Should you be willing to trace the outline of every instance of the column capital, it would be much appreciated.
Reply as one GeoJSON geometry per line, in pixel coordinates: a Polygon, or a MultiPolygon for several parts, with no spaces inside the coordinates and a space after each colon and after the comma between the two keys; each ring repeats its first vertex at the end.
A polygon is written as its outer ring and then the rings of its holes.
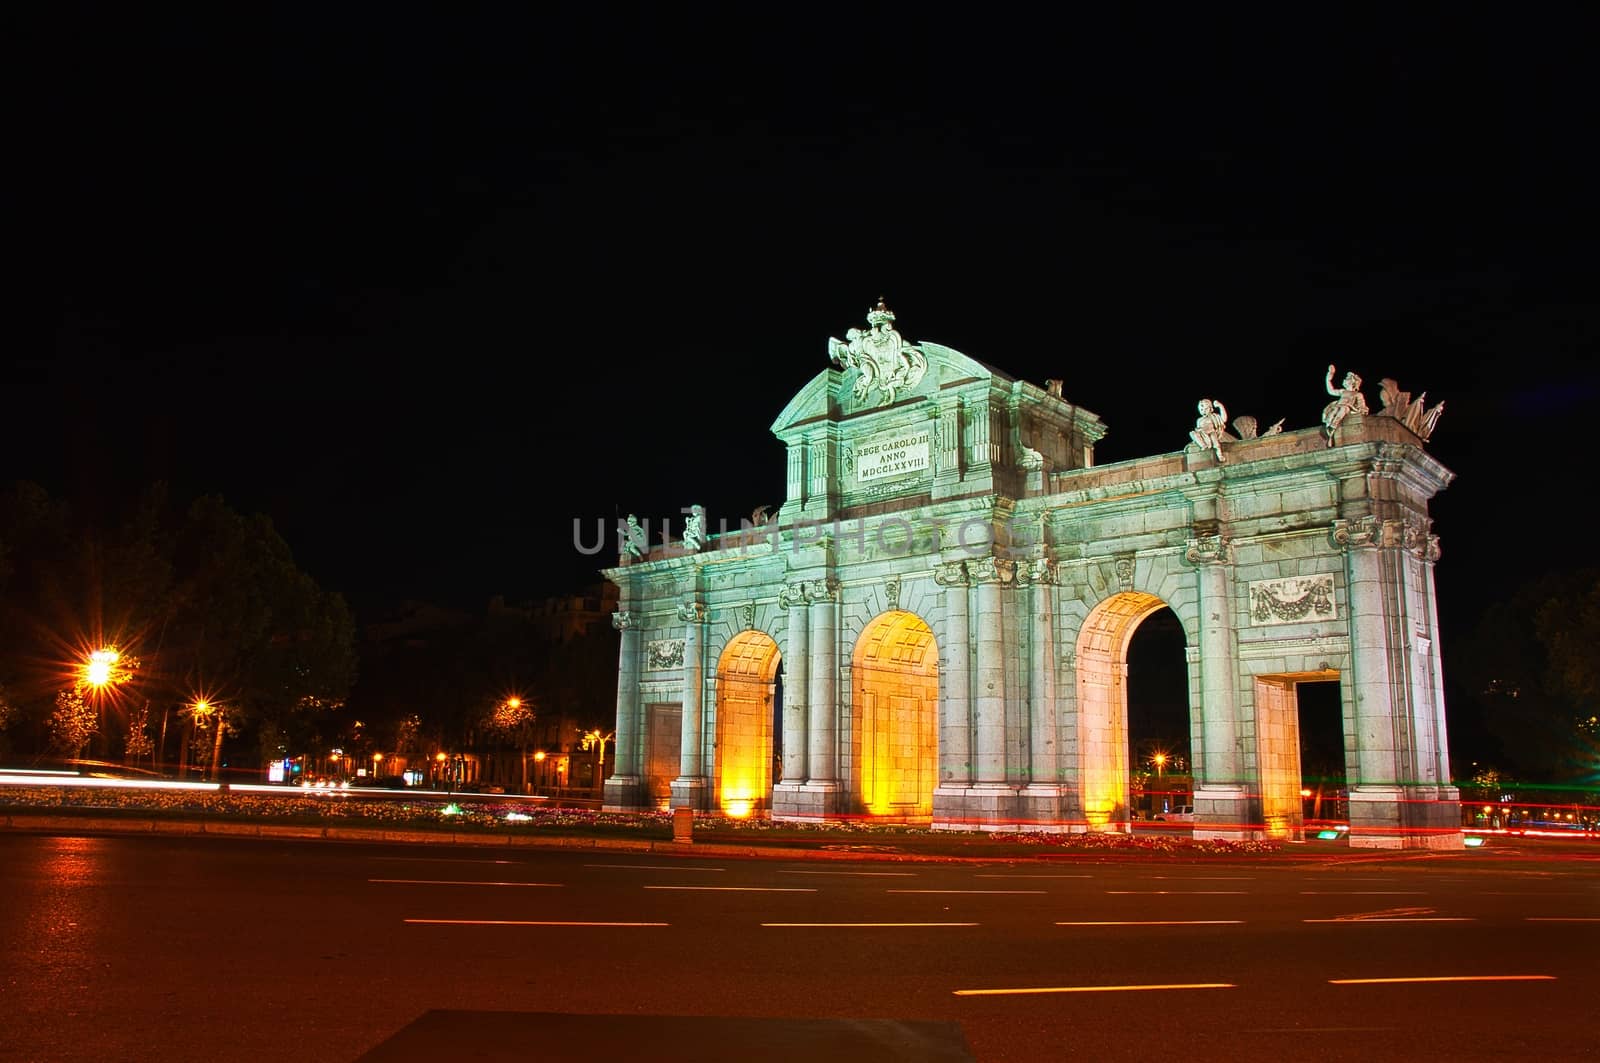
{"type": "Polygon", "coordinates": [[[836,602],[839,600],[840,588],[838,581],[832,578],[825,578],[806,582],[805,587],[806,600],[811,604],[836,602]]]}
{"type": "Polygon", "coordinates": [[[989,583],[1010,584],[1016,581],[1016,562],[1005,558],[987,556],[967,563],[968,572],[974,583],[981,584],[989,583]]]}
{"type": "Polygon", "coordinates": [[[780,590],[778,596],[778,604],[781,609],[788,609],[795,606],[803,606],[807,604],[805,591],[806,583],[802,581],[783,586],[780,590]]]}
{"type": "Polygon", "coordinates": [[[1016,562],[1015,574],[1017,586],[1042,585],[1052,585],[1058,583],[1058,571],[1056,562],[1047,558],[1034,558],[1016,562]]]}
{"type": "Polygon", "coordinates": [[[618,631],[622,631],[639,628],[639,619],[632,611],[618,610],[611,615],[613,627],[618,631]]]}
{"type": "Polygon", "coordinates": [[[1233,563],[1233,554],[1231,540],[1220,534],[1202,534],[1188,539],[1184,558],[1192,565],[1198,566],[1233,563]]]}
{"type": "Polygon", "coordinates": [[[933,571],[933,577],[937,585],[945,587],[958,586],[966,586],[969,581],[966,562],[954,561],[936,565],[933,571]]]}
{"type": "Polygon", "coordinates": [[[676,613],[678,620],[693,624],[702,624],[706,622],[708,615],[707,610],[704,604],[694,600],[690,600],[678,606],[676,613]]]}

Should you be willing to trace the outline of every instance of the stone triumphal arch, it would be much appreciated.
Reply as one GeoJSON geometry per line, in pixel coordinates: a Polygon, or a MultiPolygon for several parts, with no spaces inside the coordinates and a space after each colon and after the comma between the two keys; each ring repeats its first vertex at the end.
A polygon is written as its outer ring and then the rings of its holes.
{"type": "Polygon", "coordinates": [[[1454,476],[1424,450],[1438,416],[1384,380],[1382,410],[1370,412],[1354,373],[1335,384],[1321,426],[1263,432],[1206,398],[1185,450],[1097,467],[1092,456],[1106,425],[1063,396],[1060,381],[1021,382],[946,346],[905,342],[881,301],[861,328],[829,343],[831,362],[784,409],[771,428],[787,449],[787,498],[775,517],[710,536],[696,506],[676,539],[652,546],[637,526],[623,529],[624,555],[605,575],[619,586],[621,643],[614,776],[604,784],[607,808],[682,806],[803,820],[886,817],[957,829],[1070,831],[1130,829],[1127,646],[1146,617],[1170,608],[1184,631],[1196,837],[1293,837],[1301,828],[1301,772],[1296,693],[1301,683],[1338,681],[1352,845],[1443,847],[1460,845],[1458,793],[1450,784],[1433,574],[1438,552],[1427,504],[1454,476]]]}

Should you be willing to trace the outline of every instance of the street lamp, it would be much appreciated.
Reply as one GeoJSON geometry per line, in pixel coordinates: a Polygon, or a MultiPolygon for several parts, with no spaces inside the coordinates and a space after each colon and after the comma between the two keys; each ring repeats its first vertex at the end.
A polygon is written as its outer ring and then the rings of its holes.
{"type": "Polygon", "coordinates": [[[614,739],[614,732],[603,732],[599,727],[584,733],[581,742],[581,748],[586,752],[598,746],[598,760],[595,784],[597,788],[603,788],[604,778],[605,751],[607,743],[614,739]]]}

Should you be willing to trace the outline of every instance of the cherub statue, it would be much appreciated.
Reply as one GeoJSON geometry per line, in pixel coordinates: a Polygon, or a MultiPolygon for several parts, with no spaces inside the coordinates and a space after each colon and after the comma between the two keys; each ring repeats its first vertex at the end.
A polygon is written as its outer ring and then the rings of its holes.
{"type": "Polygon", "coordinates": [[[1199,400],[1197,409],[1199,414],[1194,428],[1190,434],[1192,441],[1203,450],[1211,450],[1215,455],[1219,464],[1225,462],[1221,444],[1226,439],[1227,411],[1221,402],[1206,398],[1199,400]]]}
{"type": "Polygon", "coordinates": [[[1062,379],[1048,379],[1045,381],[1047,394],[1052,397],[1059,398],[1063,397],[1062,393],[1063,383],[1062,379]]]}
{"type": "Polygon", "coordinates": [[[624,525],[619,530],[624,561],[642,560],[648,552],[648,536],[635,515],[630,513],[627,517],[624,525]]]}
{"type": "Polygon", "coordinates": [[[765,505],[755,507],[750,516],[750,521],[751,525],[759,527],[768,523],[771,519],[768,511],[770,507],[765,505]]]}
{"type": "Polygon", "coordinates": [[[1354,372],[1345,373],[1340,388],[1335,388],[1333,380],[1336,369],[1331,363],[1327,369],[1325,384],[1328,393],[1336,400],[1326,405],[1322,414],[1324,432],[1330,447],[1334,445],[1335,433],[1344,419],[1351,413],[1365,415],[1370,412],[1361,390],[1362,378],[1354,372]]]}
{"type": "Polygon", "coordinates": [[[683,547],[686,552],[697,552],[703,549],[705,542],[705,510],[703,506],[696,504],[690,506],[688,515],[685,520],[683,535],[683,547]]]}

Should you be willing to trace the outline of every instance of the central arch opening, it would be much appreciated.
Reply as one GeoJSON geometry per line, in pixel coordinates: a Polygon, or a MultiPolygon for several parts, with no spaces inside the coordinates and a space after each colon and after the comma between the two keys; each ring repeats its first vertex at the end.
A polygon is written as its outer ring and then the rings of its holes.
{"type": "Polygon", "coordinates": [[[902,610],[882,614],[868,625],[859,638],[853,656],[853,703],[856,715],[853,748],[858,799],[862,809],[870,816],[916,819],[931,817],[937,775],[938,655],[932,630],[919,616],[902,610]]]}
{"type": "Polygon", "coordinates": [[[1128,649],[1134,633],[1146,618],[1168,607],[1160,598],[1142,591],[1124,591],[1097,605],[1084,620],[1077,646],[1077,694],[1079,709],[1079,765],[1084,815],[1090,831],[1130,831],[1132,820],[1130,762],[1128,690],[1128,649]]]}
{"type": "Polygon", "coordinates": [[[715,764],[718,807],[731,816],[740,818],[770,806],[774,757],[773,721],[780,654],[776,642],[763,632],[748,629],[732,638],[718,662],[715,764]]]}

